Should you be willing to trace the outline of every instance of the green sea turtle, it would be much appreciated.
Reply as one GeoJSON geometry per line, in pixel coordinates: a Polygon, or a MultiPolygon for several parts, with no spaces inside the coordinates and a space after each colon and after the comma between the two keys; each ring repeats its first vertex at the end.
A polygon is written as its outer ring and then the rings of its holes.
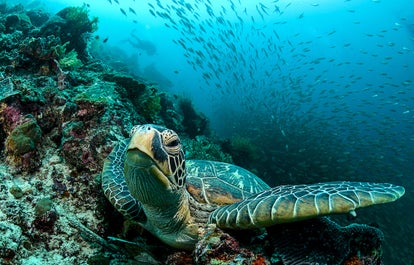
{"type": "Polygon", "coordinates": [[[216,224],[219,228],[238,229],[249,229],[267,227],[277,224],[297,221],[332,214],[353,212],[357,208],[394,201],[402,196],[405,192],[403,187],[384,183],[348,182],[332,182],[307,185],[285,185],[271,188],[259,178],[245,169],[234,165],[218,162],[199,160],[185,160],[183,148],[178,135],[172,130],[156,125],[149,124],[136,126],[132,129],[130,137],[116,146],[106,160],[102,171],[102,186],[106,196],[116,209],[129,218],[136,220],[143,227],[168,245],[183,249],[192,249],[197,241],[199,233],[208,224],[216,224]]]}

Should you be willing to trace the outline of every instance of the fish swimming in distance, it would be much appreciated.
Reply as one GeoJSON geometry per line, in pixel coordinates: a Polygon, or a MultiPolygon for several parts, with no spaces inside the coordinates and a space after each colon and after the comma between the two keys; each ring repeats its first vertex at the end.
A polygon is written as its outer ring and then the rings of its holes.
{"type": "Polygon", "coordinates": [[[134,13],[132,14],[137,15],[134,9],[130,7],[129,8],[129,12],[134,13]]]}

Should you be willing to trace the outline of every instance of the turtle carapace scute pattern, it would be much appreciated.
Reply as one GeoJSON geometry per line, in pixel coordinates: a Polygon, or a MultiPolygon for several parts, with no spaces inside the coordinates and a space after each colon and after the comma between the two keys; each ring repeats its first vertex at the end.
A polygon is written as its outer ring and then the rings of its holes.
{"type": "Polygon", "coordinates": [[[225,229],[250,229],[267,227],[283,223],[288,223],[333,214],[354,212],[357,208],[394,201],[404,195],[404,187],[385,183],[349,182],[345,181],[300,185],[284,185],[271,188],[262,180],[250,172],[238,166],[219,162],[199,160],[185,160],[184,153],[179,136],[172,130],[157,125],[147,124],[135,126],[132,130],[130,137],[116,146],[105,161],[102,174],[102,187],[105,195],[118,211],[127,217],[135,220],[144,228],[170,246],[182,249],[193,249],[198,239],[200,229],[212,224],[225,229]]]}

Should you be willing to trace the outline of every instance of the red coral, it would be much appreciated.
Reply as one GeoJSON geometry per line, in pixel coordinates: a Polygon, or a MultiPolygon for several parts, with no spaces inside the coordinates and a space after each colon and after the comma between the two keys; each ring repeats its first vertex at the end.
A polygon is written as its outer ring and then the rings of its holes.
{"type": "Polygon", "coordinates": [[[81,120],[90,122],[95,120],[99,118],[104,112],[105,110],[105,106],[103,103],[99,102],[93,102],[85,100],[77,100],[76,104],[77,103],[79,107],[79,109],[77,113],[77,117],[81,120]]]}
{"type": "Polygon", "coordinates": [[[266,265],[270,263],[264,258],[264,257],[260,255],[256,255],[256,259],[254,261],[253,259],[252,265],[266,265]]]}
{"type": "Polygon", "coordinates": [[[60,66],[59,62],[55,59],[52,61],[55,63],[55,67],[57,72],[57,79],[58,89],[60,90],[64,90],[68,83],[66,80],[69,72],[63,71],[61,67],[60,66]]]}
{"type": "Polygon", "coordinates": [[[91,147],[89,146],[85,147],[82,148],[82,153],[81,160],[82,158],[82,163],[86,164],[90,164],[95,162],[94,158],[90,150],[91,147]]]}
{"type": "Polygon", "coordinates": [[[43,232],[47,232],[51,233],[53,230],[55,223],[58,220],[58,216],[56,212],[54,211],[47,211],[46,213],[42,215],[37,217],[33,222],[33,227],[43,232]]]}
{"type": "Polygon", "coordinates": [[[19,125],[19,121],[21,120],[22,116],[22,114],[18,106],[14,105],[4,105],[4,107],[0,107],[0,121],[2,121],[3,127],[6,132],[9,133],[15,128],[19,125]]]}
{"type": "Polygon", "coordinates": [[[88,110],[86,109],[80,109],[77,114],[79,117],[83,117],[87,115],[88,114],[88,110]]]}
{"type": "Polygon", "coordinates": [[[364,265],[364,264],[357,256],[353,256],[351,257],[345,261],[344,260],[343,265],[364,265]]]}
{"type": "Polygon", "coordinates": [[[185,252],[176,252],[168,256],[166,263],[170,265],[186,265],[193,264],[192,257],[189,253],[185,252]]]}
{"type": "Polygon", "coordinates": [[[34,170],[39,166],[41,162],[37,159],[35,159],[39,157],[39,155],[37,151],[31,151],[22,155],[21,154],[20,164],[21,162],[21,167],[20,169],[24,171],[28,171],[30,172],[34,170]]]}
{"type": "Polygon", "coordinates": [[[246,264],[264,265],[271,264],[263,256],[257,255],[250,250],[245,248],[241,248],[237,240],[228,234],[217,229],[212,232],[207,232],[205,236],[196,244],[196,248],[194,254],[195,264],[208,264],[219,261],[222,262],[227,262],[232,261],[235,259],[239,259],[246,264]]]}

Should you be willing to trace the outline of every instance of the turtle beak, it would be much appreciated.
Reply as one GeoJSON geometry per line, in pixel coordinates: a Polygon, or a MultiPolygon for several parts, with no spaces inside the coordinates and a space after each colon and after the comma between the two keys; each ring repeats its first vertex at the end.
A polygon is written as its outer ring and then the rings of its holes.
{"type": "MultiPolygon", "coordinates": [[[[131,149],[126,152],[124,171],[133,170],[137,170],[140,172],[148,172],[145,174],[133,174],[137,177],[142,177],[146,178],[151,177],[158,180],[159,184],[160,182],[164,188],[171,189],[170,181],[169,181],[167,176],[161,171],[157,164],[154,160],[145,153],[137,149],[131,149]]],[[[130,172],[124,172],[126,177],[130,172]]]]}
{"type": "Polygon", "coordinates": [[[129,149],[125,155],[124,170],[124,175],[126,184],[132,196],[143,204],[157,206],[165,204],[164,196],[154,196],[154,192],[160,194],[168,194],[172,189],[170,182],[166,176],[161,171],[156,164],[149,156],[137,149],[129,149]]]}
{"type": "Polygon", "coordinates": [[[125,161],[129,166],[133,167],[144,168],[148,168],[154,165],[154,163],[152,160],[147,154],[143,152],[138,149],[134,148],[135,149],[129,149],[126,154],[125,161]]]}

